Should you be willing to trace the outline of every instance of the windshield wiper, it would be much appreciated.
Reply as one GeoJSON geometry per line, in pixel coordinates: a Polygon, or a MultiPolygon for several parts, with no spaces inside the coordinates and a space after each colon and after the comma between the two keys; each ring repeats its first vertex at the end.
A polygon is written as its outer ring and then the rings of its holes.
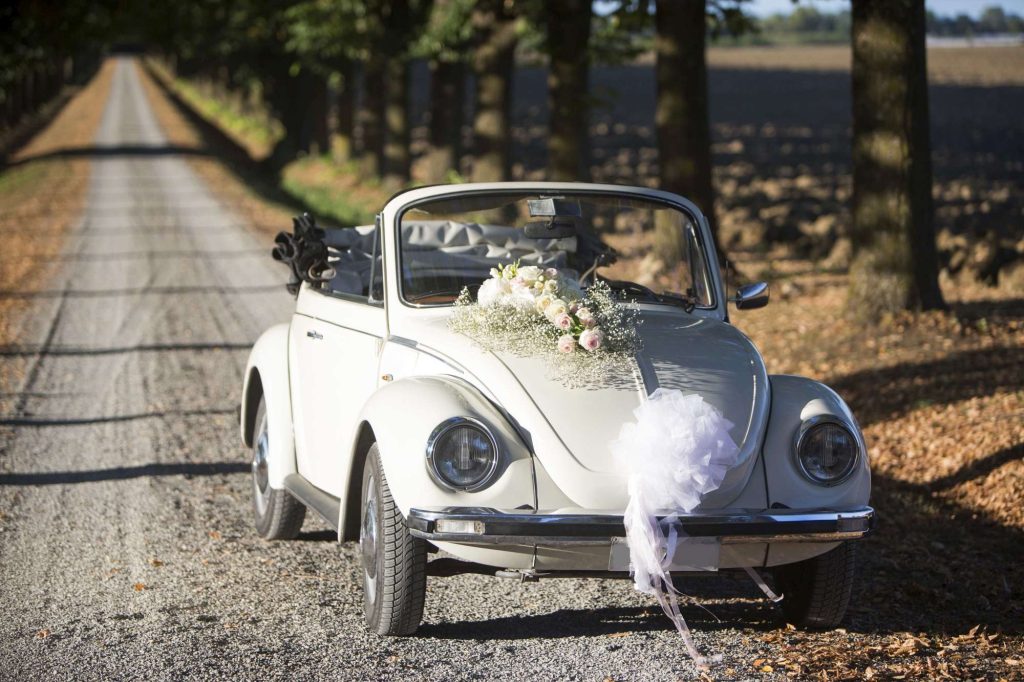
{"type": "Polygon", "coordinates": [[[610,280],[602,278],[612,290],[621,292],[636,294],[661,304],[671,305],[684,308],[687,313],[694,311],[697,302],[694,296],[668,292],[658,293],[648,287],[635,282],[619,280],[610,280]]]}
{"type": "Polygon", "coordinates": [[[697,301],[695,297],[689,294],[685,295],[671,292],[664,292],[658,295],[661,302],[673,305],[677,305],[684,308],[687,313],[692,312],[696,307],[697,301]]]}

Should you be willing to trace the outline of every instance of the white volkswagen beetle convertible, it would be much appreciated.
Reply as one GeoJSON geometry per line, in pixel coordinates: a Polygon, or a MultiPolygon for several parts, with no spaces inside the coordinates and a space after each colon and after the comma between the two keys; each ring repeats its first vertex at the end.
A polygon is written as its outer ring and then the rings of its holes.
{"type": "Polygon", "coordinates": [[[280,234],[275,256],[292,266],[296,308],[290,322],[270,328],[257,340],[248,362],[242,395],[241,437],[252,453],[255,526],[264,539],[295,538],[309,508],[337,529],[339,541],[359,541],[368,628],[385,635],[411,635],[421,622],[428,573],[485,572],[529,578],[572,575],[628,576],[631,563],[623,517],[630,495],[626,474],[611,447],[636,411],[658,388],[698,396],[726,421],[736,453],[718,485],[691,510],[663,509],[658,515],[684,542],[663,563],[676,571],[771,570],[789,622],[810,627],[834,627],[846,613],[854,572],[854,544],[874,526],[866,445],[855,419],[839,395],[820,383],[795,376],[769,375],[754,345],[728,321],[727,301],[742,309],[766,305],[767,284],[748,285],[727,298],[706,219],[692,203],[674,194],[645,188],[573,183],[497,183],[422,187],[393,196],[371,226],[321,230],[306,217],[296,220],[295,234],[280,234]],[[503,287],[506,293],[530,289],[530,305],[516,309],[517,319],[551,320],[553,354],[534,354],[495,344],[502,328],[482,339],[452,323],[459,308],[481,305],[503,287]],[[584,306],[589,291],[609,293],[625,310],[635,343],[599,371],[567,376],[608,351],[617,332],[600,330],[584,306]],[[557,368],[559,353],[577,363],[557,368]]]}

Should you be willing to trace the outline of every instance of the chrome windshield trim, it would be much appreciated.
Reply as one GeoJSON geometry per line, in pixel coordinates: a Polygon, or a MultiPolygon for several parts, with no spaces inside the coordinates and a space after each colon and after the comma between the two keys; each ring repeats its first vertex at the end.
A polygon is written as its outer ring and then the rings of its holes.
{"type": "MultiPolygon", "coordinates": [[[[456,185],[437,185],[436,189],[450,189],[450,191],[437,191],[425,196],[411,199],[398,208],[391,228],[395,241],[398,270],[397,283],[400,303],[407,308],[417,310],[427,310],[439,308],[451,308],[455,303],[420,304],[409,300],[405,297],[404,264],[404,254],[401,225],[405,213],[420,206],[456,197],[474,195],[516,196],[526,194],[544,195],[554,192],[577,195],[609,196],[638,199],[649,203],[660,204],[678,211],[688,217],[704,262],[705,277],[710,285],[711,303],[693,308],[699,311],[727,311],[727,292],[719,290],[721,277],[715,278],[713,259],[708,257],[715,253],[712,243],[710,249],[705,235],[709,233],[707,219],[696,205],[684,197],[660,190],[626,185],[610,185],[589,183],[500,182],[496,183],[472,183],[456,185]]],[[[676,307],[669,304],[651,304],[666,307],[676,307]]]]}

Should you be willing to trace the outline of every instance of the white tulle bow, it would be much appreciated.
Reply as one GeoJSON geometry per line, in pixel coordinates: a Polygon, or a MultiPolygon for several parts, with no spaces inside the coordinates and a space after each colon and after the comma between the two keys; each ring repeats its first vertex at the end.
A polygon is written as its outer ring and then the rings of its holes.
{"type": "Polygon", "coordinates": [[[698,652],[679,609],[677,595],[669,570],[676,548],[676,531],[667,532],[658,521],[658,516],[693,511],[699,504],[703,496],[719,487],[729,469],[737,463],[740,451],[728,432],[734,426],[715,408],[698,395],[685,395],[680,391],[659,388],[633,412],[637,422],[624,424],[617,440],[611,444],[611,451],[621,470],[628,474],[629,499],[624,516],[627,542],[636,589],[655,596],[682,636],[689,654],[699,666],[706,666],[710,660],[698,652]]]}

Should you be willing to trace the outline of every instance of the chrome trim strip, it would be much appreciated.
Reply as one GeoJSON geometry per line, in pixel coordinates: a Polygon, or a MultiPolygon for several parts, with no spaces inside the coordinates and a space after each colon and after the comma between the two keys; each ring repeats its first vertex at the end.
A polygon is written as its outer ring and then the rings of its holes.
{"type": "MultiPolygon", "coordinates": [[[[560,545],[603,545],[621,541],[625,534],[622,516],[615,514],[570,514],[464,507],[449,507],[428,509],[412,509],[406,522],[414,536],[429,540],[479,544],[560,545]],[[484,533],[440,533],[435,530],[438,520],[469,520],[483,523],[484,533]]],[[[875,524],[875,513],[871,506],[846,510],[740,510],[729,512],[701,512],[689,514],[667,515],[659,518],[664,523],[675,524],[680,535],[695,537],[719,537],[724,544],[776,542],[835,542],[862,538],[872,532],[875,524]]]]}

